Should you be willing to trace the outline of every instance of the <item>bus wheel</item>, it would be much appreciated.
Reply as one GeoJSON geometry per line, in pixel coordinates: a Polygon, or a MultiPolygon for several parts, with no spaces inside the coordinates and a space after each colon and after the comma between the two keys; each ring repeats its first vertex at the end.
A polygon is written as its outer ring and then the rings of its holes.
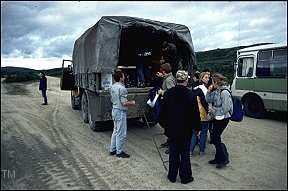
{"type": "Polygon", "coordinates": [[[83,93],[81,97],[82,97],[81,102],[82,117],[84,122],[86,123],[90,122],[88,120],[88,101],[86,93],[83,93]]]}
{"type": "Polygon", "coordinates": [[[244,105],[243,103],[245,115],[250,116],[248,117],[258,118],[262,118],[265,114],[265,110],[264,105],[261,99],[255,96],[251,96],[244,100],[244,105]]]}

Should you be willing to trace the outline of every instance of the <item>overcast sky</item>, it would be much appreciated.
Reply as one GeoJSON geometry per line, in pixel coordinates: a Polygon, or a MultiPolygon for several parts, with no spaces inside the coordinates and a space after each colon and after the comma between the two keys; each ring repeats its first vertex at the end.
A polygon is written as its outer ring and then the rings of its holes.
{"type": "Polygon", "coordinates": [[[267,42],[276,43],[287,41],[287,1],[262,1],[258,2],[246,1],[226,1],[220,2],[206,1],[158,1],[96,1],[92,2],[76,1],[67,2],[55,1],[21,1],[17,2],[7,1],[1,1],[1,66],[13,66],[31,68],[41,70],[61,67],[62,59],[71,59],[74,42],[79,37],[89,28],[93,26],[102,16],[132,16],[165,22],[177,23],[186,25],[189,29],[192,36],[194,47],[196,52],[220,48],[226,48],[267,42]]]}

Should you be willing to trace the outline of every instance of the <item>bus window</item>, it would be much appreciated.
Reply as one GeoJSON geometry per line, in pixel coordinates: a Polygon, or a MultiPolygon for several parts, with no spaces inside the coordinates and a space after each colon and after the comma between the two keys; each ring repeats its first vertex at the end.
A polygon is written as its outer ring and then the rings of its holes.
{"type": "Polygon", "coordinates": [[[271,66],[273,66],[273,71],[271,71],[271,75],[274,77],[287,77],[287,48],[285,49],[279,49],[274,51],[273,54],[273,59],[271,61],[271,66]]]}
{"type": "Polygon", "coordinates": [[[258,55],[258,59],[256,73],[257,77],[269,77],[270,75],[270,61],[272,57],[272,50],[266,50],[264,51],[259,51],[258,55]]]}
{"type": "Polygon", "coordinates": [[[287,48],[285,49],[267,50],[263,51],[259,51],[258,56],[258,60],[257,64],[256,75],[259,77],[286,77],[287,75],[287,48]]]}
{"type": "Polygon", "coordinates": [[[246,58],[240,58],[238,62],[238,77],[252,77],[253,73],[253,68],[254,58],[252,57],[248,57],[246,58]]]}

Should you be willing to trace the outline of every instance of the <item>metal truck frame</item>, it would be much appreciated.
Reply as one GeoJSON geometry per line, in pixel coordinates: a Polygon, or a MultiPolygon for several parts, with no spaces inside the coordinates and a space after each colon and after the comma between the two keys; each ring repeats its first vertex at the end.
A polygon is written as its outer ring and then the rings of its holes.
{"type": "MultiPolygon", "coordinates": [[[[190,32],[187,26],[179,24],[155,21],[135,17],[117,16],[103,16],[94,26],[90,28],[80,37],[75,42],[73,52],[72,60],[63,60],[62,65],[62,75],[60,84],[61,90],[71,90],[71,103],[73,109],[81,109],[84,122],[89,123],[91,130],[96,131],[102,131],[105,123],[112,120],[111,115],[112,106],[109,93],[109,88],[114,82],[112,78],[113,71],[117,68],[121,69],[125,75],[129,74],[131,78],[136,75],[136,65],[132,58],[134,53],[134,48],[141,38],[142,31],[148,31],[159,34],[156,45],[161,51],[161,44],[164,40],[168,42],[172,42],[177,46],[179,61],[183,69],[187,70],[191,76],[193,68],[196,68],[196,58],[190,32]],[[105,76],[108,86],[104,84],[103,76],[105,76]],[[65,67],[66,62],[70,62],[68,68],[65,67]]],[[[128,100],[136,100],[136,105],[128,109],[127,116],[128,119],[135,118],[143,118],[145,114],[152,123],[154,109],[151,109],[146,103],[149,98],[149,92],[152,87],[139,88],[126,84],[128,92],[128,100]]]]}
{"type": "Polygon", "coordinates": [[[245,115],[256,118],[262,118],[265,114],[267,110],[274,111],[283,111],[287,112],[287,42],[282,42],[284,43],[255,46],[238,50],[237,53],[236,74],[231,87],[233,95],[240,98],[243,104],[243,108],[245,115]]]}

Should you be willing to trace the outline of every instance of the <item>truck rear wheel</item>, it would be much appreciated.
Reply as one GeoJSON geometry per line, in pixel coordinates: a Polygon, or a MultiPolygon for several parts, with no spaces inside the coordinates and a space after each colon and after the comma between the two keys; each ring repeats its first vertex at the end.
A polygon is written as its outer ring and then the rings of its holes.
{"type": "Polygon", "coordinates": [[[87,94],[84,92],[81,97],[82,97],[81,99],[81,103],[82,117],[84,122],[87,123],[89,122],[88,117],[88,103],[87,94]]]}
{"type": "Polygon", "coordinates": [[[98,132],[103,131],[102,123],[99,121],[97,122],[92,122],[88,123],[90,124],[90,129],[95,132],[98,132]]]}
{"type": "Polygon", "coordinates": [[[251,96],[244,100],[244,105],[243,103],[244,108],[243,109],[246,115],[250,117],[257,118],[262,118],[265,114],[265,110],[264,105],[261,99],[255,96],[251,96]]]}
{"type": "Polygon", "coordinates": [[[113,130],[113,122],[111,121],[102,121],[90,122],[92,121],[89,122],[90,128],[91,130],[95,132],[99,132],[107,130],[108,128],[112,128],[113,130]]]}
{"type": "Polygon", "coordinates": [[[80,110],[81,108],[80,104],[78,103],[80,102],[75,99],[78,99],[79,100],[79,98],[74,96],[73,97],[71,93],[71,103],[72,109],[76,110],[80,110]]]}
{"type": "Polygon", "coordinates": [[[95,132],[103,131],[104,130],[103,125],[101,121],[97,121],[91,122],[92,121],[89,122],[90,128],[91,130],[95,132]]]}

